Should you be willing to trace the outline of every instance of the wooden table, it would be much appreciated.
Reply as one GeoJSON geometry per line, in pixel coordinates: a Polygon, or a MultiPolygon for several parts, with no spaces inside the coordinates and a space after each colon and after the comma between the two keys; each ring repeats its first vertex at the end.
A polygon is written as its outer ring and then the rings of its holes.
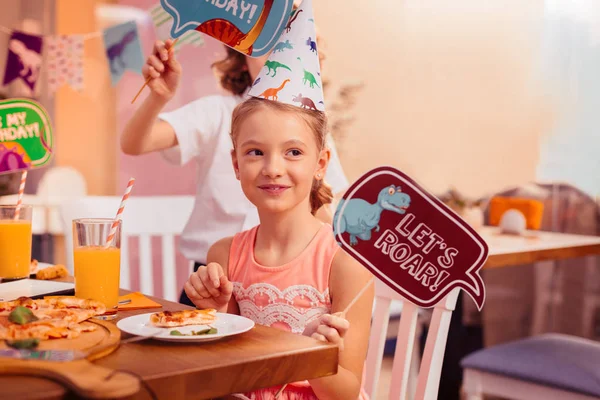
{"type": "MultiPolygon", "coordinates": [[[[127,370],[139,375],[152,389],[160,399],[178,400],[183,399],[209,399],[233,393],[284,384],[290,382],[327,376],[337,373],[338,359],[338,347],[310,338],[258,325],[249,332],[212,342],[191,344],[170,343],[151,340],[125,344],[110,355],[93,363],[113,369],[127,370]]],[[[51,381],[32,377],[0,376],[0,399],[34,399],[53,400],[73,398],[58,384],[51,381]]],[[[163,305],[163,310],[178,310],[190,307],[160,299],[152,298],[163,305]]],[[[159,309],[145,309],[132,311],[119,311],[119,318],[155,311],[159,309]]],[[[151,399],[149,395],[143,388],[133,399],[151,399]]],[[[123,339],[131,336],[123,332],[123,339]]]]}
{"type": "Polygon", "coordinates": [[[600,255],[600,236],[591,236],[540,231],[527,231],[521,236],[501,234],[499,228],[493,227],[483,227],[477,231],[487,243],[489,248],[488,260],[484,266],[485,269],[533,263],[540,261],[582,257],[590,255],[600,255]]]}

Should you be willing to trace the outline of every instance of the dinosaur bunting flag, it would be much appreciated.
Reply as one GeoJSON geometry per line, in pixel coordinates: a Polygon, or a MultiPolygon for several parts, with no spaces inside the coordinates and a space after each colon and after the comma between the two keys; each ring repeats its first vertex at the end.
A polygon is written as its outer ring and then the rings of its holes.
{"type": "Polygon", "coordinates": [[[20,78],[30,89],[33,92],[39,76],[42,59],[41,53],[42,51],[42,36],[26,34],[18,31],[13,31],[8,42],[8,53],[3,82],[4,86],[10,83],[15,79],[20,78]]]}
{"type": "Polygon", "coordinates": [[[485,302],[485,287],[479,272],[487,259],[488,249],[486,242],[465,222],[447,206],[426,191],[410,178],[392,167],[380,167],[366,173],[350,187],[339,204],[333,218],[334,235],[341,247],[392,289],[416,305],[423,307],[433,307],[454,288],[460,287],[470,295],[480,310],[485,302]]]}
{"type": "Polygon", "coordinates": [[[67,84],[77,90],[83,90],[83,36],[79,35],[59,35],[46,38],[48,70],[48,81],[49,89],[51,93],[55,92],[60,86],[67,84]]]}
{"type": "Polygon", "coordinates": [[[325,111],[325,107],[320,73],[320,69],[312,5],[312,0],[304,0],[288,21],[284,31],[249,92],[251,96],[277,101],[307,109],[325,111]]]}
{"type": "Polygon", "coordinates": [[[0,174],[10,173],[40,167],[46,164],[50,161],[53,151],[53,138],[50,120],[46,111],[39,103],[26,99],[12,99],[0,101],[0,174]]]}
{"type": "Polygon", "coordinates": [[[103,34],[107,58],[111,73],[112,84],[116,85],[124,74],[127,68],[139,74],[140,74],[145,61],[143,54],[139,37],[137,25],[134,21],[129,21],[106,29],[103,34]]]}

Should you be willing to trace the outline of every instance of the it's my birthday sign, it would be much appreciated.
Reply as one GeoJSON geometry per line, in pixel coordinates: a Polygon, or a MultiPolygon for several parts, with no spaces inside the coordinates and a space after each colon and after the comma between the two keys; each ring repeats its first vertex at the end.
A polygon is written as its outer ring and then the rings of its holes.
{"type": "Polygon", "coordinates": [[[48,163],[52,155],[53,140],[49,117],[45,109],[38,103],[25,99],[11,99],[0,102],[0,174],[9,173],[40,167],[48,163]]]}
{"type": "Polygon", "coordinates": [[[422,307],[432,307],[455,287],[460,287],[470,295],[481,310],[485,299],[485,290],[479,271],[487,259],[488,247],[484,240],[465,222],[441,202],[422,188],[410,178],[392,167],[380,167],[367,173],[351,186],[338,206],[333,221],[336,238],[342,248],[360,262],[382,281],[407,299],[422,307]]]}

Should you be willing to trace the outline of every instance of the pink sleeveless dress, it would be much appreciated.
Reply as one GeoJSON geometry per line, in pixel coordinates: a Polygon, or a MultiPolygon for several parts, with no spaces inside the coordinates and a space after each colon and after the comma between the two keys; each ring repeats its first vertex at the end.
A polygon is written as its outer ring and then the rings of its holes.
{"type": "MultiPolygon", "coordinates": [[[[324,224],[306,248],[296,257],[288,263],[275,267],[262,266],[255,260],[254,247],[258,226],[235,235],[231,244],[228,269],[229,280],[234,283],[233,295],[239,306],[240,314],[258,324],[300,334],[304,331],[305,326],[323,314],[331,313],[331,301],[329,293],[329,279],[332,261],[339,248],[336,242],[331,225],[324,224]]],[[[277,400],[318,400],[308,381],[289,383],[277,400]]],[[[260,400],[272,400],[281,386],[234,395],[240,399],[260,400]]],[[[368,400],[363,390],[359,400],[368,400]]]]}

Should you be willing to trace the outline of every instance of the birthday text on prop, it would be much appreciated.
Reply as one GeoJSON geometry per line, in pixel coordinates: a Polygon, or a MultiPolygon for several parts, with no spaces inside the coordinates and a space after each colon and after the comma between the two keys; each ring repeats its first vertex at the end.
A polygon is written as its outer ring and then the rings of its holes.
{"type": "Polygon", "coordinates": [[[386,229],[376,242],[374,246],[387,256],[402,269],[407,271],[418,282],[433,292],[437,291],[441,283],[451,275],[446,270],[453,266],[455,258],[459,253],[457,249],[449,246],[444,239],[423,222],[415,224],[415,214],[407,213],[394,229],[386,229]],[[435,263],[430,261],[434,259],[435,263]]]}
{"type": "Polygon", "coordinates": [[[0,118],[0,142],[11,141],[15,141],[21,139],[28,139],[40,136],[39,122],[35,122],[30,124],[26,124],[27,112],[16,112],[11,114],[6,114],[5,121],[1,115],[0,118]]]}
{"type": "Polygon", "coordinates": [[[234,17],[238,17],[241,19],[247,18],[247,22],[250,23],[255,14],[258,7],[256,4],[251,4],[243,0],[237,1],[239,0],[204,0],[208,3],[210,3],[218,8],[225,9],[226,12],[231,13],[234,17]]]}

